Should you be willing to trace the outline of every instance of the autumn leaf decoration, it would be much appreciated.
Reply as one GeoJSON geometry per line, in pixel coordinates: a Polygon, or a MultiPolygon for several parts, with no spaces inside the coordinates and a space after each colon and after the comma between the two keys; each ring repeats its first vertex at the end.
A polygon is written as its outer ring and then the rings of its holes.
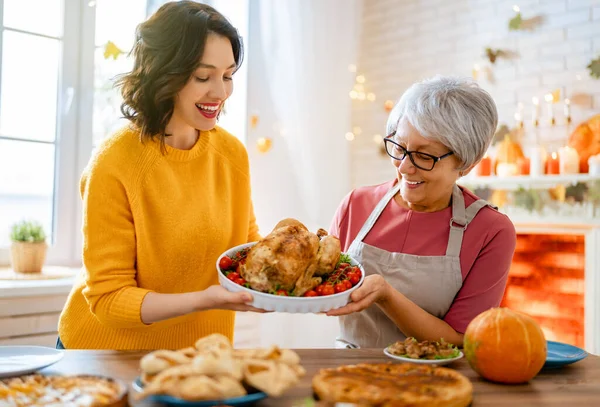
{"type": "Polygon", "coordinates": [[[499,49],[494,49],[487,47],[489,48],[485,48],[485,55],[492,64],[495,64],[497,58],[505,56],[503,50],[499,49]]]}
{"type": "Polygon", "coordinates": [[[600,79],[600,57],[598,57],[590,62],[590,63],[587,67],[590,71],[590,76],[591,76],[597,79],[600,79]]]}
{"type": "Polygon", "coordinates": [[[118,48],[116,44],[109,40],[105,46],[104,53],[103,55],[105,59],[109,59],[111,57],[115,60],[122,54],[125,52],[118,48]]]}
{"type": "Polygon", "coordinates": [[[521,12],[517,12],[515,16],[511,19],[509,21],[509,30],[513,31],[521,29],[522,23],[523,21],[521,12]]]}

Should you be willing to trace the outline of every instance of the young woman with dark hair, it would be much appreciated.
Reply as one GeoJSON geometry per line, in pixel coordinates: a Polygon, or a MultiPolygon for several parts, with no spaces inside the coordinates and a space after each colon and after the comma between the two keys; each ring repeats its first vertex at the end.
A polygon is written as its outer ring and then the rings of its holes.
{"type": "Polygon", "coordinates": [[[248,157],[243,144],[216,124],[224,103],[233,91],[233,75],[242,63],[243,45],[236,29],[212,7],[191,1],[180,1],[166,4],[137,28],[135,44],[132,53],[135,60],[133,70],[118,79],[124,101],[121,110],[130,123],[105,140],[91,159],[81,179],[81,193],[83,202],[84,272],[73,288],[60,318],[58,347],[74,349],[172,349],[190,346],[198,337],[220,332],[232,339],[235,311],[259,311],[248,305],[253,299],[246,293],[231,293],[219,286],[215,264],[219,255],[228,248],[260,239],[252,206],[248,157]]]}

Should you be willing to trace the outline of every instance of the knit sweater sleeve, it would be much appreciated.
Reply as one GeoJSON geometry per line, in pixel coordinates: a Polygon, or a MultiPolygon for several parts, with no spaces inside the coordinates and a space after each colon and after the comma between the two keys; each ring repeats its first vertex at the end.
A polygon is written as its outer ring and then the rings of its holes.
{"type": "Polygon", "coordinates": [[[83,202],[83,261],[86,269],[85,286],[83,294],[92,312],[101,323],[114,328],[140,328],[149,326],[141,321],[141,307],[143,299],[150,290],[138,288],[136,280],[136,238],[130,202],[126,189],[115,170],[116,166],[105,160],[97,159],[90,163],[81,180],[81,191],[83,202]]]}

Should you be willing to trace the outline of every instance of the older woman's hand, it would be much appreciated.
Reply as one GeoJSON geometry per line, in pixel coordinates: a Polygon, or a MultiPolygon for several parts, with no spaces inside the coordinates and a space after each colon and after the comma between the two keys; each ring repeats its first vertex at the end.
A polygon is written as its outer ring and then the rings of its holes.
{"type": "Polygon", "coordinates": [[[373,304],[385,301],[391,289],[389,285],[381,275],[377,274],[365,277],[363,284],[351,294],[350,299],[351,297],[352,302],[340,308],[327,312],[327,316],[340,316],[362,311],[373,304]]]}

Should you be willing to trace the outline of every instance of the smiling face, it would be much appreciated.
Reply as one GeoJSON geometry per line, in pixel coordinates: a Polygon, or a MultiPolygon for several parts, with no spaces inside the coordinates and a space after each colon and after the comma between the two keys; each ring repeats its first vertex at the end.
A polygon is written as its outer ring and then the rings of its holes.
{"type": "MultiPolygon", "coordinates": [[[[431,172],[416,168],[407,155],[402,161],[391,158],[392,163],[396,169],[398,181],[400,185],[400,196],[397,202],[413,210],[423,212],[432,212],[441,210],[448,207],[454,185],[460,175],[459,168],[461,163],[455,155],[450,155],[437,162],[431,172]]],[[[416,151],[438,156],[442,156],[450,151],[446,146],[439,142],[425,138],[404,118],[399,122],[393,140],[409,151],[416,151]]],[[[463,170],[463,175],[468,172],[463,170]]]]}
{"type": "Polygon", "coordinates": [[[171,120],[168,127],[174,129],[191,128],[202,131],[210,130],[215,127],[218,116],[223,106],[224,101],[230,96],[233,90],[232,77],[236,68],[231,42],[225,37],[214,34],[209,34],[199,66],[193,73],[187,83],[176,96],[171,120]]]}

